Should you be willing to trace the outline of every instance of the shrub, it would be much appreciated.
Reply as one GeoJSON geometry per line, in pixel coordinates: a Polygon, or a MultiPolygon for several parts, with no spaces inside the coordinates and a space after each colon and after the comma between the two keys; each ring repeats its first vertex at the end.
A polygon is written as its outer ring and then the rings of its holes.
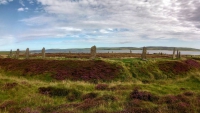
{"type": "Polygon", "coordinates": [[[111,95],[104,95],[100,97],[95,100],[99,100],[110,101],[114,101],[118,100],[115,96],[111,95]]]}
{"type": "Polygon", "coordinates": [[[74,89],[61,88],[49,87],[41,87],[37,90],[39,90],[39,93],[51,96],[66,96],[67,99],[71,101],[72,101],[80,97],[81,94],[82,93],[74,89]]]}
{"type": "Polygon", "coordinates": [[[88,99],[92,99],[97,97],[99,95],[96,93],[90,92],[92,93],[88,93],[84,95],[82,95],[81,99],[83,100],[88,99]]]}
{"type": "Polygon", "coordinates": [[[192,92],[188,92],[190,91],[182,93],[186,96],[193,96],[195,94],[192,92]]]}
{"type": "Polygon", "coordinates": [[[153,101],[158,100],[158,97],[155,96],[148,92],[144,91],[140,91],[137,89],[135,89],[131,92],[130,97],[131,100],[134,99],[142,100],[147,101],[153,101]]]}
{"type": "Polygon", "coordinates": [[[6,83],[3,87],[4,90],[8,90],[13,88],[17,86],[19,84],[14,82],[12,83],[6,83]]]}
{"type": "Polygon", "coordinates": [[[26,60],[8,59],[0,59],[0,65],[3,70],[17,73],[22,76],[30,75],[33,76],[38,75],[42,76],[43,74],[47,74],[51,75],[51,77],[57,80],[63,80],[67,79],[72,80],[81,80],[93,82],[100,81],[109,81],[118,78],[120,74],[123,67],[119,65],[115,65],[110,63],[99,60],[84,61],[80,60],[66,60],[62,61],[58,60],[48,60],[32,59],[26,60]]]}
{"type": "Polygon", "coordinates": [[[98,101],[93,99],[87,99],[85,100],[76,107],[78,109],[80,109],[86,111],[90,109],[98,106],[103,103],[102,101],[98,101]]]}
{"type": "Polygon", "coordinates": [[[106,84],[97,84],[95,87],[96,90],[104,90],[108,89],[108,85],[106,84]]]}
{"type": "Polygon", "coordinates": [[[184,62],[191,68],[200,68],[200,63],[197,62],[197,61],[190,59],[189,59],[184,62]]]}
{"type": "Polygon", "coordinates": [[[16,102],[11,100],[7,100],[5,101],[1,104],[0,105],[0,109],[7,109],[7,108],[12,106],[17,104],[16,103],[16,102]]]}
{"type": "Polygon", "coordinates": [[[20,111],[20,113],[41,113],[41,111],[39,110],[27,107],[26,108],[22,108],[20,111]]]}

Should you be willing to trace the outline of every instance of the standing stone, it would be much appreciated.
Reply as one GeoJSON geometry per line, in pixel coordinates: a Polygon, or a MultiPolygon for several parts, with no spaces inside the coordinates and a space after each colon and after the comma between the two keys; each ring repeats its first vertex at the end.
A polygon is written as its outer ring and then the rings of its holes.
{"type": "Polygon", "coordinates": [[[29,59],[29,48],[27,48],[25,54],[25,58],[28,59],[29,59]]]}
{"type": "Polygon", "coordinates": [[[45,59],[45,48],[43,46],[42,53],[42,58],[45,59]]]}
{"type": "Polygon", "coordinates": [[[91,59],[95,59],[96,55],[96,46],[95,45],[91,47],[91,52],[90,50],[91,55],[91,59]]]}
{"type": "Polygon", "coordinates": [[[12,50],[11,48],[9,57],[12,58],[13,55],[12,50]]]}
{"type": "Polygon", "coordinates": [[[177,50],[177,58],[179,58],[179,50],[177,50]]]}
{"type": "Polygon", "coordinates": [[[131,53],[132,53],[131,49],[130,52],[131,53]]]}
{"type": "Polygon", "coordinates": [[[18,59],[19,57],[19,51],[20,53],[19,49],[17,49],[15,58],[18,59]]]}
{"type": "Polygon", "coordinates": [[[174,47],[173,52],[173,57],[171,58],[175,59],[176,58],[175,53],[176,49],[174,47]]]}
{"type": "Polygon", "coordinates": [[[142,55],[141,56],[142,60],[146,60],[146,55],[147,51],[146,47],[143,47],[142,55]]]}
{"type": "Polygon", "coordinates": [[[179,52],[178,58],[181,59],[181,52],[179,52]]]}

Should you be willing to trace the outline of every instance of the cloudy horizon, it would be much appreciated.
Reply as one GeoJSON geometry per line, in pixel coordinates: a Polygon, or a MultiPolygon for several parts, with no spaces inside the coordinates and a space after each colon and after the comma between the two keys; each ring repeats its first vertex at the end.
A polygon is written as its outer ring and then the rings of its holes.
{"type": "Polygon", "coordinates": [[[31,49],[40,49],[44,47],[48,49],[57,48],[63,49],[72,48],[87,48],[95,45],[98,47],[132,47],[155,46],[182,47],[200,48],[200,6],[200,0],[189,0],[185,1],[181,0],[0,0],[0,50],[21,49],[25,50],[28,46],[31,49]]]}

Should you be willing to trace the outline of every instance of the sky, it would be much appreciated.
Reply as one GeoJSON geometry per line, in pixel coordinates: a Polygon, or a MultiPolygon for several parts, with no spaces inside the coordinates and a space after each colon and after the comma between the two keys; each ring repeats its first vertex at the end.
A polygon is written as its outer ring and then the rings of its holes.
{"type": "Polygon", "coordinates": [[[87,48],[95,45],[98,47],[132,47],[155,46],[182,47],[200,48],[200,0],[0,0],[0,51],[15,49],[25,50],[27,48],[34,50],[43,48],[50,49],[87,48]]]}

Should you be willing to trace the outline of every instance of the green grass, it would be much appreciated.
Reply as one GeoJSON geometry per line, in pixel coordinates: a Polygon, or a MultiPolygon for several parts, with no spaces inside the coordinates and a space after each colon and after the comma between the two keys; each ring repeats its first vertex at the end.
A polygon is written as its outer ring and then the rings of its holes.
{"type": "Polygon", "coordinates": [[[4,113],[33,112],[49,113],[58,112],[87,113],[103,112],[106,113],[117,113],[121,111],[128,112],[132,111],[157,113],[158,112],[167,113],[172,112],[179,113],[182,109],[186,112],[190,111],[196,113],[200,112],[200,73],[198,70],[194,70],[190,71],[183,76],[178,76],[174,78],[169,78],[165,77],[161,78],[156,78],[156,76],[167,76],[157,67],[158,62],[163,61],[175,61],[170,59],[151,59],[147,61],[142,61],[139,59],[132,58],[128,59],[103,59],[101,60],[123,66],[125,73],[124,77],[128,76],[131,80],[120,81],[116,81],[93,83],[81,81],[74,81],[66,80],[60,81],[52,80],[48,75],[43,78],[38,78],[42,76],[33,77],[29,76],[24,77],[17,75],[14,73],[9,73],[2,71],[0,73],[0,112],[4,113]],[[54,89],[50,91],[58,91],[53,93],[55,95],[46,95],[39,92],[40,87],[46,88],[51,87],[54,89]],[[140,93],[138,99],[131,99],[130,96],[134,89],[138,89],[140,93]],[[146,92],[150,93],[150,97],[156,97],[156,99],[150,100],[145,100],[139,99],[145,97],[146,92]],[[100,84],[106,84],[109,86],[102,90],[96,89],[96,86],[100,84]],[[86,98],[89,93],[98,94],[94,97],[90,96],[86,98]],[[62,91],[67,91],[67,94],[63,93],[61,97],[58,90],[62,91]],[[146,72],[137,71],[141,68],[145,68],[146,72]],[[189,96],[185,96],[184,93],[185,93],[192,94],[189,96]],[[167,100],[167,98],[174,98],[174,100],[167,100]],[[168,102],[173,101],[173,104],[169,104],[168,102]]]}

